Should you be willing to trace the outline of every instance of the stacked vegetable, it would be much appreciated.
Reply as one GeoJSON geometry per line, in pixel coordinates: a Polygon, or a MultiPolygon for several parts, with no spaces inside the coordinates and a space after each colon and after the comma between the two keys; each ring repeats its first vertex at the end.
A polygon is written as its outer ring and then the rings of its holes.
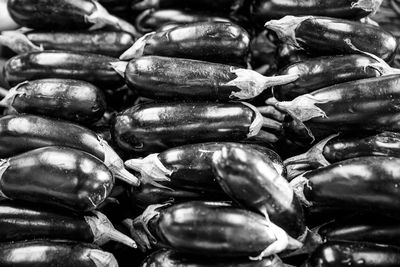
{"type": "Polygon", "coordinates": [[[3,77],[11,88],[0,90],[4,115],[0,119],[0,196],[5,199],[0,202],[0,237],[0,266],[226,266],[400,266],[399,219],[396,212],[400,202],[399,146],[400,142],[399,111],[400,70],[396,68],[397,39],[391,32],[392,20],[398,20],[395,0],[378,12],[381,0],[338,1],[218,0],[188,1],[166,0],[74,0],[7,0],[9,16],[23,29],[1,32],[0,43],[17,54],[5,62],[3,77]],[[370,16],[385,24],[381,28],[370,16]],[[138,246],[142,253],[129,249],[138,246]]]}

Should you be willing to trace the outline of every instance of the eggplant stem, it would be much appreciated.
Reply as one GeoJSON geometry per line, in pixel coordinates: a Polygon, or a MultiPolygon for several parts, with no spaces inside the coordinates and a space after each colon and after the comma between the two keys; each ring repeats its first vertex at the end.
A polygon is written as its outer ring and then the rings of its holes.
{"type": "Polygon", "coordinates": [[[276,143],[279,139],[276,135],[269,133],[263,130],[261,130],[257,135],[253,137],[256,140],[258,140],[265,143],[276,143]]]}
{"type": "Polygon", "coordinates": [[[306,172],[293,179],[290,183],[290,185],[298,198],[303,205],[307,207],[311,207],[313,205],[312,202],[308,201],[305,196],[304,193],[304,187],[307,186],[312,189],[310,185],[309,184],[309,180],[303,176],[308,172],[306,172]]]}
{"type": "Polygon", "coordinates": [[[118,61],[116,62],[110,62],[110,64],[115,71],[121,76],[124,78],[125,78],[125,72],[127,67],[129,63],[125,61],[118,61]]]}
{"type": "Polygon", "coordinates": [[[129,48],[119,57],[120,60],[124,60],[124,61],[133,59],[134,58],[138,58],[144,55],[144,49],[147,43],[147,40],[152,37],[155,33],[156,32],[152,32],[146,34],[141,37],[129,48]]]}
{"type": "Polygon", "coordinates": [[[263,117],[258,109],[254,106],[246,102],[241,102],[242,104],[246,106],[252,110],[255,116],[254,120],[253,121],[249,127],[249,133],[247,134],[247,138],[252,138],[250,137],[258,136],[260,132],[263,125],[263,117]]]}
{"type": "Polygon", "coordinates": [[[143,20],[148,16],[156,10],[152,8],[144,11],[137,16],[135,22],[135,26],[138,31],[142,33],[145,33],[153,31],[153,29],[149,28],[142,27],[141,24],[140,26],[142,20],[143,20]]]}
{"type": "Polygon", "coordinates": [[[359,0],[356,2],[351,4],[351,8],[357,8],[362,9],[368,12],[372,12],[371,13],[370,15],[374,15],[379,9],[379,8],[381,5],[383,0],[359,0]]]}
{"type": "Polygon", "coordinates": [[[34,44],[27,38],[25,34],[20,31],[16,30],[18,31],[3,31],[1,35],[0,36],[0,45],[2,45],[6,46],[15,52],[15,53],[20,54],[29,52],[42,51],[44,50],[42,46],[38,46],[34,44]]]}
{"type": "Polygon", "coordinates": [[[313,169],[310,169],[310,165],[308,164],[297,164],[295,165],[290,165],[286,167],[287,171],[287,179],[289,182],[291,181],[298,176],[303,174],[313,169]]]}

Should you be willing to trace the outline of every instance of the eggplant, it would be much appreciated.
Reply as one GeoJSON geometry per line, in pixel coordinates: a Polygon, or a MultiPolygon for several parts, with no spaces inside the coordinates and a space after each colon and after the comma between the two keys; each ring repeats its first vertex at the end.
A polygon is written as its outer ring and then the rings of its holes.
{"type": "Polygon", "coordinates": [[[263,23],[269,19],[279,19],[287,15],[299,16],[312,15],[348,19],[352,20],[362,18],[375,13],[379,8],[383,0],[360,0],[356,1],[352,0],[327,0],[321,1],[319,0],[305,1],[287,0],[289,1],[271,0],[255,0],[251,6],[251,11],[253,19],[258,22],[263,23]]]}
{"type": "Polygon", "coordinates": [[[332,135],[322,140],[316,144],[308,151],[302,154],[286,159],[284,163],[289,171],[289,177],[294,177],[295,172],[291,171],[300,165],[305,165],[310,168],[317,168],[323,166],[327,166],[332,163],[336,163],[348,159],[367,156],[387,156],[400,158],[400,134],[393,132],[383,132],[374,135],[370,135],[363,137],[359,135],[355,137],[338,137],[338,135],[332,135]]]}
{"type": "Polygon", "coordinates": [[[303,50],[299,50],[291,45],[287,44],[280,44],[277,49],[275,54],[276,62],[278,69],[281,70],[293,64],[303,61],[308,61],[312,55],[311,55],[307,53],[303,50]]]}
{"type": "Polygon", "coordinates": [[[307,172],[297,177],[290,182],[298,197],[303,204],[307,206],[330,205],[334,207],[343,207],[359,211],[363,210],[367,211],[392,212],[396,212],[400,205],[400,174],[397,170],[400,163],[400,159],[398,158],[379,156],[371,156],[369,157],[362,157],[345,160],[331,165],[307,172]]]}
{"type": "Polygon", "coordinates": [[[287,249],[298,249],[302,244],[287,235],[285,231],[267,220],[261,215],[242,209],[236,208],[224,203],[194,201],[173,205],[154,205],[147,208],[142,215],[133,220],[127,220],[123,222],[130,227],[132,236],[140,248],[146,250],[156,246],[168,247],[180,252],[222,257],[231,257],[248,256],[257,259],[275,254],[287,249]]]}
{"type": "Polygon", "coordinates": [[[0,202],[0,237],[3,242],[12,242],[39,239],[68,240],[86,243],[93,243],[98,245],[102,245],[110,241],[120,242],[131,247],[136,247],[135,242],[129,237],[116,230],[107,217],[103,214],[97,211],[93,211],[93,214],[88,214],[84,216],[62,213],[40,207],[22,205],[13,201],[3,201],[0,202]]]}
{"type": "Polygon", "coordinates": [[[395,267],[399,265],[400,259],[400,249],[396,247],[373,244],[369,243],[343,242],[329,242],[322,245],[314,252],[303,266],[304,267],[343,267],[352,266],[375,267],[395,267]]]}
{"type": "Polygon", "coordinates": [[[1,171],[0,188],[0,194],[3,198],[24,201],[32,203],[39,203],[50,206],[59,207],[79,212],[85,212],[94,210],[107,198],[110,193],[114,183],[114,179],[111,173],[105,165],[97,158],[83,151],[65,147],[52,146],[35,149],[7,159],[2,159],[0,167],[1,171]]]}
{"type": "Polygon", "coordinates": [[[0,44],[7,46],[15,52],[19,54],[38,51],[49,50],[58,50],[78,52],[86,52],[114,57],[118,57],[135,42],[135,37],[125,31],[107,31],[78,31],[74,32],[60,31],[55,32],[37,31],[30,31],[26,32],[16,31],[4,31],[0,36],[0,44]]]}
{"type": "Polygon", "coordinates": [[[73,121],[78,123],[87,124],[93,123],[99,120],[103,115],[106,108],[106,103],[103,93],[96,87],[89,83],[83,81],[67,79],[39,79],[41,80],[28,81],[21,83],[9,90],[6,96],[0,102],[1,105],[14,109],[19,113],[27,113],[48,116],[73,121]]]}
{"type": "Polygon", "coordinates": [[[2,158],[15,156],[21,153],[46,146],[63,146],[81,150],[86,152],[98,158],[111,170],[115,177],[133,185],[138,186],[139,180],[124,168],[123,161],[109,145],[95,133],[88,129],[78,125],[64,121],[48,118],[32,115],[10,115],[0,118],[0,157],[2,158]]]}
{"type": "Polygon", "coordinates": [[[177,251],[163,249],[155,252],[148,256],[141,265],[141,267],[166,267],[164,266],[173,267],[224,267],[228,266],[233,267],[286,267],[279,258],[278,256],[267,257],[262,259],[259,261],[252,261],[247,258],[238,258],[230,259],[214,257],[208,257],[184,254],[176,252],[177,251]]]}
{"type": "Polygon", "coordinates": [[[20,26],[11,18],[7,8],[7,0],[3,0],[1,1],[0,2],[0,32],[3,31],[16,29],[20,26]]]}
{"type": "Polygon", "coordinates": [[[73,266],[86,267],[118,267],[118,263],[112,254],[101,250],[99,247],[89,244],[73,242],[66,242],[41,240],[42,241],[32,241],[5,243],[0,243],[0,265],[4,267],[24,267],[28,266],[35,267],[45,266],[50,267],[69,267],[73,266]]]}
{"type": "Polygon", "coordinates": [[[353,216],[344,218],[327,223],[318,228],[318,233],[324,240],[331,241],[343,241],[364,242],[398,246],[400,245],[399,239],[400,233],[399,221],[392,218],[388,218],[381,216],[374,217],[369,215],[362,216],[353,216]]]}
{"type": "Polygon", "coordinates": [[[112,27],[115,29],[126,31],[133,34],[136,34],[134,27],[129,23],[109,14],[105,8],[95,0],[73,0],[75,1],[61,0],[9,0],[7,7],[12,19],[16,21],[19,25],[30,28],[52,31],[53,30],[68,30],[70,31],[83,29],[87,29],[91,30],[103,28],[106,26],[112,27]]]}
{"type": "Polygon", "coordinates": [[[298,48],[323,55],[353,54],[358,50],[372,54],[388,62],[392,60],[395,54],[398,45],[395,37],[390,33],[376,26],[347,20],[325,17],[304,16],[300,17],[291,16],[287,16],[279,20],[271,20],[264,25],[269,30],[275,32],[281,41],[292,45],[298,48]]]}
{"type": "Polygon", "coordinates": [[[192,11],[173,9],[165,9],[161,10],[147,9],[138,15],[135,20],[135,27],[139,32],[143,33],[147,33],[155,31],[162,26],[168,24],[187,24],[199,22],[231,22],[230,18],[227,18],[199,11],[192,11]]]}
{"type": "MultiPolygon", "coordinates": [[[[392,131],[396,132],[400,130],[398,116],[400,75],[392,75],[347,82],[320,89],[309,94],[302,95],[291,101],[275,103],[278,109],[288,112],[295,121],[306,126],[309,135],[324,138],[330,134],[334,134],[338,132],[352,132],[354,129],[367,131],[392,131]]],[[[291,128],[290,122],[283,124],[285,129],[291,128]]]]}
{"type": "Polygon", "coordinates": [[[246,0],[217,0],[219,1],[211,0],[201,1],[201,2],[194,0],[187,0],[183,2],[178,0],[134,0],[131,7],[135,10],[158,9],[173,9],[175,8],[180,9],[203,10],[209,12],[223,12],[229,14],[236,11],[242,7],[245,1],[246,0]]]}
{"type": "Polygon", "coordinates": [[[218,182],[224,191],[236,202],[245,207],[262,214],[273,222],[281,227],[291,236],[295,238],[305,238],[307,231],[305,224],[303,211],[299,201],[286,179],[279,174],[272,165],[272,162],[257,150],[244,147],[233,147],[225,146],[219,151],[214,153],[212,160],[212,166],[218,182]]]}
{"type": "Polygon", "coordinates": [[[125,79],[128,86],[137,91],[140,96],[153,99],[173,99],[196,100],[216,100],[227,101],[231,99],[250,99],[257,96],[267,89],[275,85],[285,84],[294,81],[300,77],[296,74],[292,74],[281,76],[266,77],[252,70],[235,67],[236,66],[189,59],[155,56],[145,56],[126,62],[122,61],[112,63],[115,70],[125,79]]]}
{"type": "Polygon", "coordinates": [[[4,67],[4,76],[6,81],[12,86],[16,85],[27,80],[47,78],[57,78],[83,80],[93,84],[101,88],[117,88],[123,85],[124,81],[112,67],[110,63],[118,61],[114,58],[95,54],[80,52],[58,51],[42,51],[40,52],[32,52],[18,55],[8,60],[4,67]]]}
{"type": "Polygon", "coordinates": [[[120,148],[128,152],[145,153],[152,153],[161,152],[166,149],[182,145],[204,142],[233,141],[239,141],[252,137],[268,143],[277,141],[277,136],[260,129],[264,126],[280,131],[281,127],[280,123],[268,118],[263,118],[260,112],[253,106],[244,102],[221,103],[201,102],[187,102],[179,103],[171,102],[169,103],[156,103],[138,104],[116,115],[112,125],[112,133],[113,139],[120,148]]]}
{"type": "Polygon", "coordinates": [[[174,27],[165,31],[160,31],[147,34],[137,40],[133,46],[120,56],[120,60],[128,60],[146,55],[156,55],[161,56],[194,59],[218,63],[235,64],[246,66],[250,42],[249,34],[241,27],[235,24],[228,22],[200,22],[196,23],[174,27]]]}
{"type": "Polygon", "coordinates": [[[389,68],[383,73],[375,66],[380,63],[371,57],[360,55],[343,55],[341,56],[331,56],[308,59],[292,64],[281,70],[278,75],[298,74],[299,78],[293,82],[283,85],[278,85],[273,88],[273,94],[276,99],[280,101],[289,101],[301,95],[310,93],[319,89],[340,83],[367,78],[379,77],[379,76],[391,74],[396,71],[389,68]]]}

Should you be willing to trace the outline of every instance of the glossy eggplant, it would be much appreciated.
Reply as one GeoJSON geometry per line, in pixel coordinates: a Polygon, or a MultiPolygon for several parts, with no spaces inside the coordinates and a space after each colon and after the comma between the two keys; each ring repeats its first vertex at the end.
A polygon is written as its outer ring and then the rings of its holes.
{"type": "Polygon", "coordinates": [[[378,10],[382,0],[360,0],[356,1],[352,0],[320,0],[304,1],[290,0],[286,1],[276,0],[257,0],[252,3],[251,10],[253,19],[261,24],[270,19],[279,19],[287,15],[299,16],[312,15],[348,19],[352,20],[368,16],[369,14],[374,13],[378,10]]]}
{"type": "Polygon", "coordinates": [[[97,158],[85,152],[71,148],[52,146],[35,149],[7,159],[3,159],[0,166],[1,170],[0,189],[2,197],[9,199],[19,200],[34,203],[40,203],[46,205],[65,208],[79,212],[86,212],[96,209],[107,197],[110,193],[114,184],[114,179],[111,173],[105,165],[97,158]]]}
{"type": "MultiPolygon", "coordinates": [[[[334,134],[339,131],[346,132],[351,132],[355,129],[361,130],[380,131],[400,131],[399,115],[400,75],[392,75],[346,82],[321,89],[298,97],[291,101],[285,102],[278,102],[276,105],[279,109],[287,112],[300,124],[304,123],[310,136],[325,137],[330,134],[334,134]]],[[[291,127],[291,124],[284,123],[284,127],[291,127]]]]}
{"type": "Polygon", "coordinates": [[[103,214],[97,211],[93,214],[89,214],[85,216],[57,212],[53,210],[39,207],[23,205],[10,201],[2,201],[0,204],[0,237],[3,242],[14,242],[18,241],[39,239],[68,240],[87,243],[94,243],[98,245],[102,245],[110,241],[120,242],[131,247],[136,247],[135,243],[132,239],[118,231],[114,227],[107,217],[103,214]]]}
{"type": "Polygon", "coordinates": [[[245,257],[239,258],[229,259],[214,257],[209,257],[190,255],[179,253],[175,251],[171,250],[167,250],[163,249],[155,252],[148,256],[142,264],[141,267],[166,267],[164,266],[173,267],[227,267],[225,266],[234,267],[286,267],[279,258],[278,256],[274,256],[265,258],[259,261],[252,261],[245,257]]]}
{"type": "Polygon", "coordinates": [[[69,147],[81,150],[93,155],[103,161],[106,166],[111,170],[115,177],[133,185],[139,185],[139,180],[124,168],[123,161],[109,145],[95,133],[88,129],[78,125],[64,121],[48,118],[32,115],[9,115],[0,118],[0,158],[11,157],[30,150],[47,146],[62,146],[69,147]]]}
{"type": "Polygon", "coordinates": [[[183,2],[178,0],[134,0],[131,7],[135,10],[156,9],[172,9],[176,8],[178,9],[182,9],[203,10],[209,12],[221,12],[228,13],[234,12],[241,8],[245,1],[243,0],[217,0],[219,1],[211,0],[202,1],[192,0],[187,0],[183,2]]]}
{"type": "Polygon", "coordinates": [[[392,218],[388,218],[381,216],[377,216],[366,215],[362,216],[354,216],[348,217],[325,224],[318,228],[318,232],[324,240],[331,241],[343,241],[364,242],[398,246],[400,245],[400,232],[399,221],[392,218]]]}
{"type": "Polygon", "coordinates": [[[144,213],[133,221],[128,220],[124,221],[131,229],[131,234],[140,247],[145,250],[155,246],[169,247],[179,252],[184,252],[214,256],[228,256],[232,257],[245,256],[254,256],[258,259],[289,249],[295,249],[300,247],[301,243],[291,238],[281,229],[258,214],[242,209],[236,208],[223,203],[193,201],[174,205],[159,205],[149,206],[144,213]]]}
{"type": "Polygon", "coordinates": [[[34,52],[18,55],[8,60],[4,68],[4,73],[5,79],[12,87],[27,80],[47,78],[57,78],[83,80],[102,88],[117,88],[123,85],[124,81],[112,67],[110,63],[118,61],[114,58],[95,54],[79,52],[59,51],[44,51],[40,52],[34,52]]]}
{"type": "Polygon", "coordinates": [[[58,50],[78,52],[86,52],[114,57],[118,57],[134,43],[135,39],[132,35],[126,32],[118,31],[78,31],[74,32],[60,31],[55,32],[37,31],[29,31],[27,32],[15,31],[2,32],[0,36],[0,44],[7,46],[15,52],[19,54],[38,51],[49,50],[58,50]]]}
{"type": "Polygon", "coordinates": [[[280,44],[276,50],[275,57],[277,62],[277,66],[280,70],[298,62],[305,61],[309,60],[311,55],[310,55],[303,50],[300,50],[288,44],[280,44]]]}
{"type": "MultiPolygon", "coordinates": [[[[290,101],[298,96],[312,92],[325,87],[340,83],[367,78],[378,77],[384,75],[374,67],[378,62],[374,59],[370,57],[361,55],[342,55],[344,56],[325,57],[321,57],[303,60],[299,62],[292,64],[281,70],[278,75],[299,74],[299,79],[288,84],[275,86],[273,89],[273,94],[276,99],[280,101],[290,101]]],[[[384,74],[390,73],[390,70],[384,74]]]]}
{"type": "Polygon", "coordinates": [[[127,22],[109,14],[106,9],[94,0],[73,0],[75,1],[61,0],[9,0],[7,5],[10,15],[19,25],[30,28],[48,30],[60,30],[99,29],[107,26],[132,33],[136,33],[134,27],[127,22]]]}
{"type": "Polygon", "coordinates": [[[261,129],[263,126],[280,128],[281,124],[275,121],[262,117],[261,113],[253,106],[244,102],[221,103],[201,102],[189,102],[177,103],[172,102],[168,103],[156,103],[138,104],[120,113],[116,116],[112,125],[112,131],[113,139],[120,148],[126,151],[141,153],[150,153],[161,152],[169,148],[187,144],[200,143],[200,142],[237,141],[244,140],[251,137],[257,138],[266,142],[273,142],[277,141],[277,137],[261,129]]]}
{"type": "Polygon", "coordinates": [[[140,96],[153,99],[174,99],[197,100],[216,100],[227,101],[231,99],[250,99],[259,95],[272,86],[289,83],[299,78],[298,74],[292,74],[281,76],[266,77],[252,70],[237,67],[236,66],[189,59],[155,56],[144,56],[132,60],[128,63],[123,61],[112,64],[115,70],[125,79],[128,86],[137,91],[140,96]]]}
{"type": "Polygon", "coordinates": [[[272,20],[266,23],[265,27],[270,30],[275,32],[281,41],[292,45],[300,49],[304,49],[310,52],[318,53],[324,55],[351,54],[357,53],[359,50],[373,54],[386,61],[391,61],[395,54],[398,45],[395,37],[390,33],[376,26],[347,20],[325,17],[305,16],[301,17],[287,16],[279,20],[272,20]]]}
{"type": "Polygon", "coordinates": [[[14,109],[20,113],[25,113],[41,115],[63,119],[85,124],[89,124],[98,121],[104,114],[106,107],[105,99],[103,93],[96,87],[89,83],[83,81],[67,79],[39,79],[41,80],[28,81],[21,83],[9,90],[8,94],[0,102],[0,104],[14,109]]]}
{"type": "Polygon", "coordinates": [[[144,11],[138,15],[135,21],[135,26],[138,31],[142,33],[147,33],[155,31],[162,26],[168,24],[187,24],[199,22],[228,22],[232,21],[228,18],[216,15],[212,15],[199,11],[193,11],[173,9],[165,9],[159,10],[149,9],[144,11]]]}
{"type": "Polygon", "coordinates": [[[165,31],[149,33],[137,40],[133,46],[120,56],[120,60],[127,60],[140,57],[144,55],[153,55],[182,58],[195,59],[218,63],[235,64],[246,66],[249,49],[250,39],[249,34],[241,27],[235,24],[228,22],[199,22],[193,24],[177,26],[165,31]]]}
{"type": "Polygon", "coordinates": [[[352,266],[375,267],[398,267],[400,260],[400,249],[396,247],[373,244],[369,243],[347,242],[328,242],[328,243],[321,245],[310,257],[302,267],[343,267],[352,266]]]}
{"type": "Polygon", "coordinates": [[[99,247],[89,244],[73,242],[65,242],[40,240],[42,241],[32,241],[5,243],[0,243],[0,265],[4,267],[25,267],[29,266],[34,267],[39,267],[43,266],[52,267],[69,267],[73,266],[86,267],[118,267],[118,263],[112,254],[101,250],[99,247]]]}
{"type": "Polygon", "coordinates": [[[225,146],[213,155],[212,164],[217,180],[224,191],[236,202],[243,206],[262,214],[273,222],[281,227],[291,236],[295,238],[304,237],[306,234],[306,229],[303,211],[299,201],[286,179],[279,174],[273,166],[271,161],[258,151],[250,148],[233,147],[225,146]]]}
{"type": "Polygon", "coordinates": [[[302,174],[291,181],[291,184],[297,195],[304,205],[330,205],[336,207],[346,207],[355,210],[370,210],[384,212],[397,211],[400,206],[400,173],[397,166],[400,162],[399,158],[373,156],[369,157],[360,157],[343,161],[302,174]]]}

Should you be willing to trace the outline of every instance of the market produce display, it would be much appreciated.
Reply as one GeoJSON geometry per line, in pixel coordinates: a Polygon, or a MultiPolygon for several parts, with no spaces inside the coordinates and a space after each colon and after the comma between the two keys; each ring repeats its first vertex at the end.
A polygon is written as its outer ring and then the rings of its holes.
{"type": "Polygon", "coordinates": [[[393,0],[112,0],[0,0],[0,238],[0,266],[8,267],[195,267],[400,267],[400,49],[400,1],[393,0]]]}

